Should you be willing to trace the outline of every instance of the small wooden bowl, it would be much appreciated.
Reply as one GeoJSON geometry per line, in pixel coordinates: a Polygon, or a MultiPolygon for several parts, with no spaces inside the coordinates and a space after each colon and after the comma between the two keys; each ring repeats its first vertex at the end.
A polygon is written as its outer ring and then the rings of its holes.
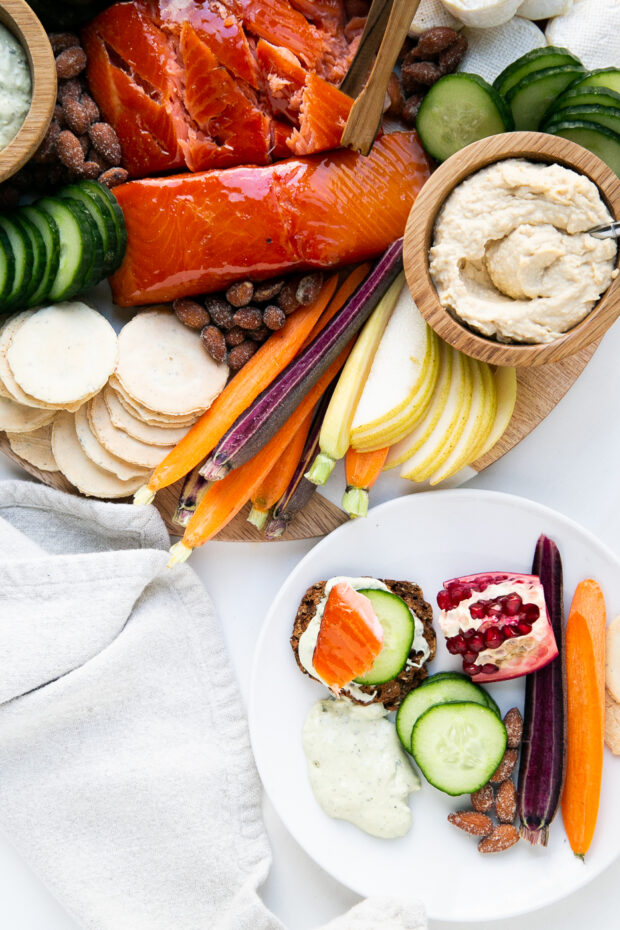
{"type": "Polygon", "coordinates": [[[45,30],[34,12],[24,0],[0,0],[0,23],[7,27],[21,43],[27,55],[32,78],[32,102],[24,123],[12,141],[0,151],[0,183],[12,176],[34,153],[41,143],[51,122],[57,94],[57,81],[54,55],[45,30]]]}
{"type": "Polygon", "coordinates": [[[429,325],[450,345],[470,356],[500,366],[534,366],[557,361],[573,354],[601,337],[620,314],[620,275],[614,280],[587,317],[553,342],[545,344],[505,344],[475,332],[455,318],[440,302],[429,269],[429,251],[437,215],[446,198],[456,186],[468,176],[497,161],[512,158],[523,158],[532,161],[561,164],[585,175],[596,184],[610,212],[616,220],[620,218],[620,179],[595,155],[573,142],[547,134],[532,132],[513,132],[490,137],[471,144],[451,157],[436,170],[425,184],[410,213],[405,234],[404,249],[404,268],[411,294],[429,325]]]}

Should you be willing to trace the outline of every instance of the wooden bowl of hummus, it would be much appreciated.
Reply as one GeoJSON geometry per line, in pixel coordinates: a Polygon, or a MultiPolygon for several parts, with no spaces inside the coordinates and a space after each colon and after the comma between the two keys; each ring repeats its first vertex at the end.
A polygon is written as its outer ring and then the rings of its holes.
{"type": "Polygon", "coordinates": [[[474,358],[501,366],[533,366],[562,360],[600,338],[620,314],[620,280],[617,242],[593,238],[585,230],[620,218],[620,178],[597,156],[571,141],[543,133],[515,132],[490,137],[466,147],[443,163],[426,182],[411,211],[405,232],[404,269],[412,296],[429,325],[450,345],[474,358]]]}
{"type": "Polygon", "coordinates": [[[34,153],[41,143],[50,124],[56,102],[57,82],[54,55],[45,30],[31,7],[23,0],[0,0],[0,111],[0,183],[12,176],[34,153]]]}

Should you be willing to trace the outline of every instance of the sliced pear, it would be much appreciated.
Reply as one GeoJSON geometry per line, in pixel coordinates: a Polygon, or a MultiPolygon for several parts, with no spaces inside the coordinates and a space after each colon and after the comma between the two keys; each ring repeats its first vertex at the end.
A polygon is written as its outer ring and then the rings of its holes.
{"type": "Polygon", "coordinates": [[[404,287],[388,323],[377,351],[353,420],[352,429],[352,438],[381,426],[383,422],[402,410],[424,382],[432,348],[427,325],[410,294],[408,288],[404,287]]]}
{"type": "Polygon", "coordinates": [[[430,350],[425,363],[425,372],[424,379],[404,410],[378,427],[373,428],[352,440],[352,444],[357,451],[372,451],[393,444],[403,438],[409,431],[424,415],[430,403],[436,384],[439,371],[439,337],[428,327],[428,335],[430,350]]]}
{"type": "Polygon", "coordinates": [[[483,447],[478,451],[474,460],[486,455],[496,444],[507,429],[513,414],[517,397],[517,376],[515,368],[505,367],[498,367],[495,372],[493,377],[495,385],[497,398],[497,408],[495,418],[489,435],[483,447]]]}
{"type": "Polygon", "coordinates": [[[449,456],[459,439],[467,421],[471,404],[473,385],[472,371],[468,357],[452,348],[452,369],[449,393],[443,412],[435,428],[427,440],[412,457],[405,462],[401,471],[401,476],[417,482],[424,481],[437,471],[449,456]]]}
{"type": "Polygon", "coordinates": [[[435,428],[442,414],[446,404],[450,387],[453,355],[450,348],[443,340],[439,340],[439,373],[432,399],[421,420],[417,422],[412,431],[401,440],[390,448],[386,462],[385,469],[394,468],[409,459],[427,440],[435,428]]]}
{"type": "Polygon", "coordinates": [[[472,398],[468,417],[461,435],[450,453],[441,466],[430,478],[430,484],[435,485],[457,473],[469,462],[473,460],[473,454],[484,442],[492,428],[496,407],[496,397],[493,382],[489,370],[484,371],[482,363],[474,359],[469,359],[473,380],[472,398]]]}
{"type": "Polygon", "coordinates": [[[488,399],[486,407],[486,422],[479,431],[478,440],[470,452],[468,458],[462,467],[475,461],[481,450],[485,445],[491,433],[496,416],[497,410],[497,392],[491,367],[487,363],[479,361],[478,364],[480,368],[488,399]]]}

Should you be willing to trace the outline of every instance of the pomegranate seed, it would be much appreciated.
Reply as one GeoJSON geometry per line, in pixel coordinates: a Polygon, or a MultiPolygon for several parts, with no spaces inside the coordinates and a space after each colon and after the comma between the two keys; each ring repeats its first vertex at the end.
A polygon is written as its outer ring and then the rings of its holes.
{"type": "Polygon", "coordinates": [[[466,674],[472,676],[472,677],[480,673],[482,670],[481,666],[476,665],[472,662],[463,661],[463,669],[466,674]]]}
{"type": "Polygon", "coordinates": [[[476,635],[476,630],[472,628],[466,630],[464,630],[462,634],[465,638],[467,640],[471,639],[472,636],[476,635]]]}
{"type": "Polygon", "coordinates": [[[467,649],[467,643],[462,635],[457,635],[446,640],[446,646],[449,652],[454,655],[464,653],[467,649]]]}
{"type": "Polygon", "coordinates": [[[524,622],[520,622],[517,626],[518,631],[522,635],[526,635],[530,633],[532,628],[530,624],[524,622]]]}
{"type": "Polygon", "coordinates": [[[484,647],[485,643],[483,637],[479,634],[475,634],[477,635],[472,636],[468,643],[468,649],[476,653],[480,652],[484,647]]]}
{"type": "Polygon", "coordinates": [[[485,663],[481,668],[482,673],[489,675],[494,673],[498,671],[498,666],[490,663],[485,663]]]}
{"type": "Polygon", "coordinates": [[[504,633],[497,627],[492,627],[485,632],[485,644],[487,648],[494,649],[501,645],[504,639],[504,633]]]}
{"type": "Polygon", "coordinates": [[[477,657],[477,653],[469,649],[463,654],[463,661],[471,663],[475,662],[477,657]]]}
{"type": "Polygon", "coordinates": [[[540,611],[539,607],[535,604],[530,603],[525,605],[523,609],[523,612],[528,623],[533,623],[538,619],[540,615],[540,611]]]}
{"type": "Polygon", "coordinates": [[[447,590],[443,589],[438,593],[437,598],[437,602],[440,609],[446,611],[453,607],[451,596],[447,590]]]}
{"type": "Polygon", "coordinates": [[[469,609],[471,615],[473,619],[483,619],[486,615],[486,606],[483,601],[478,601],[471,605],[469,609]]]}
{"type": "Polygon", "coordinates": [[[462,601],[471,597],[471,589],[458,583],[455,583],[450,586],[449,590],[452,601],[455,606],[462,601]]]}
{"type": "Polygon", "coordinates": [[[501,618],[503,615],[503,610],[501,605],[497,603],[493,603],[487,610],[487,614],[489,617],[493,617],[497,619],[501,618]]]}
{"type": "Polygon", "coordinates": [[[514,616],[520,612],[523,603],[521,598],[518,594],[514,593],[507,596],[503,599],[505,612],[509,616],[514,616]]]}
{"type": "Polygon", "coordinates": [[[502,628],[502,632],[505,639],[513,638],[519,635],[518,631],[516,627],[512,625],[507,625],[502,628]]]}

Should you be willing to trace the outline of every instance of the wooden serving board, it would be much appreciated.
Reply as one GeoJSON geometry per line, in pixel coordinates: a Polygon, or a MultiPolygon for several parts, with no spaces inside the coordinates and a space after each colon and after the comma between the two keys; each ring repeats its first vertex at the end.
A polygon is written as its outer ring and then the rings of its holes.
{"type": "MultiPolygon", "coordinates": [[[[597,341],[576,354],[559,362],[539,367],[519,369],[517,402],[510,425],[501,439],[489,453],[474,463],[472,467],[479,473],[495,462],[527,436],[551,411],[575,382],[586,366],[598,345],[597,341]]],[[[345,513],[317,493],[306,508],[293,522],[281,539],[285,540],[311,538],[326,535],[347,520],[345,513]]],[[[5,434],[0,432],[0,450],[30,474],[49,486],[73,493],[79,493],[60,472],[43,472],[18,457],[11,449],[5,434]]],[[[264,541],[264,536],[246,521],[249,505],[216,538],[223,541],[264,541]]],[[[180,529],[172,520],[181,487],[181,481],[157,494],[155,502],[172,535],[180,535],[180,529]]]]}

